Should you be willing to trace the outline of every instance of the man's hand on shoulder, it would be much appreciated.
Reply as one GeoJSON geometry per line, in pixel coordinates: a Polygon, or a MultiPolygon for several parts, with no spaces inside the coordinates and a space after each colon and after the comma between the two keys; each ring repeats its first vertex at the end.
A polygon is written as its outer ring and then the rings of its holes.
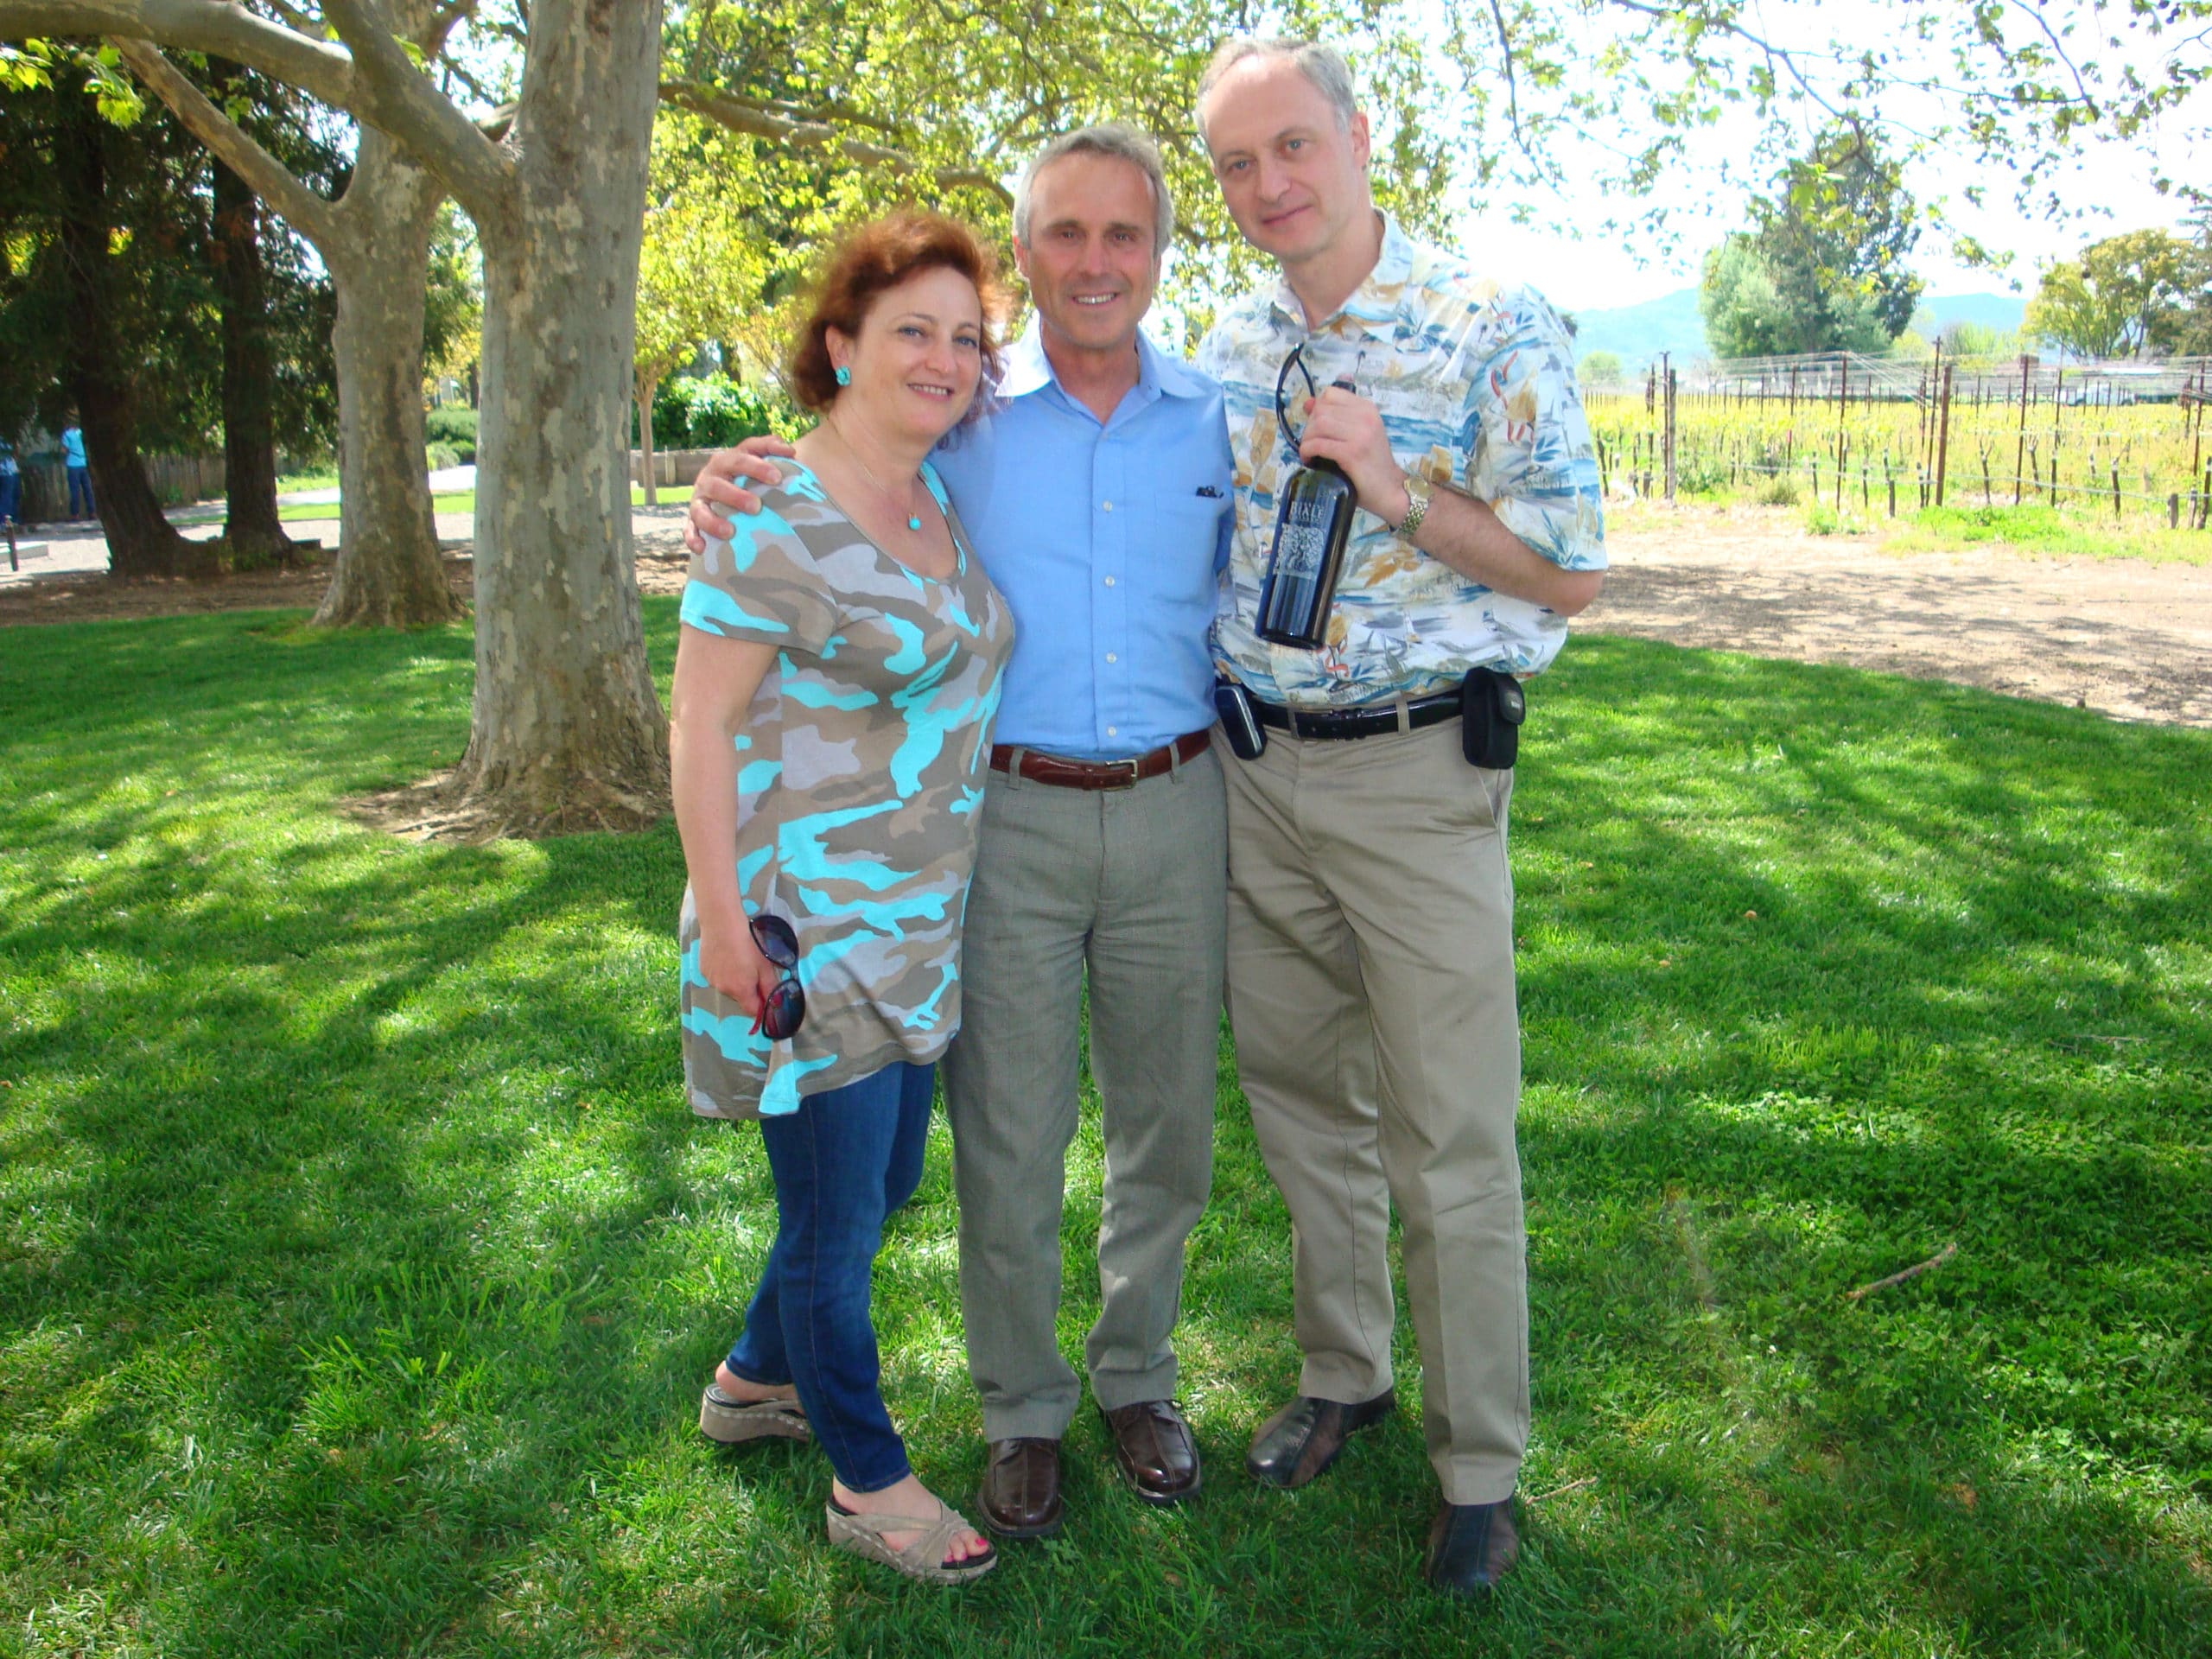
{"type": "Polygon", "coordinates": [[[728,540],[734,533],[734,525],[716,509],[722,506],[739,517],[760,512],[760,498],[734,481],[741,477],[766,486],[781,482],[783,473],[772,458],[792,456],[796,452],[789,442],[766,434],[747,439],[735,448],[717,451],[701,471],[693,486],[684,536],[685,547],[694,554],[702,551],[707,540],[728,540]]]}
{"type": "Polygon", "coordinates": [[[1307,402],[1308,419],[1300,442],[1300,460],[1327,458],[1341,467],[1356,489],[1359,505],[1395,526],[1403,519],[1410,505],[1405,486],[1407,474],[1392,454],[1380,410],[1373,402],[1340,386],[1332,385],[1307,402]]]}

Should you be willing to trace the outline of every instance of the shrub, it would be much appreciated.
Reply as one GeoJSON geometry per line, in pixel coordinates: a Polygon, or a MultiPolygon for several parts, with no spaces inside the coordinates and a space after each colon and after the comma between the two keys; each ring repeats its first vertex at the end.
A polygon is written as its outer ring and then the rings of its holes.
{"type": "Polygon", "coordinates": [[[774,429],[773,409],[758,392],[719,373],[709,376],[672,378],[662,384],[653,402],[655,448],[662,449],[721,448],[774,429]]]}
{"type": "Polygon", "coordinates": [[[1728,483],[1727,465],[1718,460],[1699,458],[1686,461],[1678,461],[1675,475],[1677,495],[1694,494],[1708,494],[1725,489],[1728,483]]]}
{"type": "Polygon", "coordinates": [[[478,418],[476,410],[461,404],[431,409],[426,416],[425,433],[428,443],[444,447],[459,456],[458,464],[474,464],[475,458],[478,418]]]}
{"type": "Polygon", "coordinates": [[[1623,379],[1623,361],[1617,353],[1601,350],[1592,352],[1584,356],[1577,366],[1578,383],[1585,385],[1617,384],[1623,379]]]}
{"type": "Polygon", "coordinates": [[[445,444],[434,442],[426,447],[426,458],[429,469],[435,472],[468,464],[463,461],[455,449],[445,444]]]}
{"type": "Polygon", "coordinates": [[[1792,473],[1778,473],[1757,486],[1752,498],[1759,505],[1776,506],[1795,506],[1800,499],[1799,481],[1792,473]]]}

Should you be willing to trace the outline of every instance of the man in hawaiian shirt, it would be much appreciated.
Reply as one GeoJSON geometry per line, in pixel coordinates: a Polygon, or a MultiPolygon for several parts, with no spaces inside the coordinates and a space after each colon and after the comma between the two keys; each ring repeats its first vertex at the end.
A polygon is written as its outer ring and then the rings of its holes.
{"type": "Polygon", "coordinates": [[[1525,1243],[1515,1128],[1520,1071],[1506,825],[1514,773],[1502,752],[1462,748],[1462,681],[1507,730],[1519,710],[1517,683],[1544,668],[1601,585],[1604,558],[1597,469],[1561,323],[1539,296],[1480,278],[1459,256],[1416,243],[1370,197],[1369,127],[1340,55],[1317,43],[1238,39],[1223,45],[1201,81],[1197,118],[1228,208],[1248,240],[1278,261],[1280,277],[1224,310],[1199,351],[1198,367],[1223,384],[1236,462],[1236,537],[1215,638],[1217,669],[1253,702],[1265,748],[1227,767],[1230,861],[1229,995],[1241,1075],[1262,1151],[1294,1217],[1296,1334],[1305,1358],[1297,1397],[1260,1428],[1247,1467],[1269,1485],[1300,1486],[1394,1404],[1387,1226],[1394,1201],[1401,1218],[1405,1280],[1422,1363],[1426,1440],[1445,1501],[1432,1529],[1425,1576],[1446,1592],[1485,1596],[1513,1562],[1512,1497],[1529,1426],[1525,1243]],[[1301,457],[1333,459],[1354,484],[1361,508],[1323,646],[1307,651],[1268,644],[1255,626],[1281,486],[1301,457]],[[1319,395],[1293,369],[1283,432],[1275,393],[1294,351],[1319,395]]]}

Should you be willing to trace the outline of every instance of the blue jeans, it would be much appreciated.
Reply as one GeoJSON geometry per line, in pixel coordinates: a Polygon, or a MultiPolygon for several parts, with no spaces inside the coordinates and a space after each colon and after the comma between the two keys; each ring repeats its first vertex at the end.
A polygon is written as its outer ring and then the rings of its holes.
{"type": "Polygon", "coordinates": [[[17,518],[21,485],[19,474],[0,474],[0,523],[17,518]]]}
{"type": "Polygon", "coordinates": [[[69,499],[68,516],[73,518],[92,517],[94,512],[93,498],[88,467],[71,466],[66,468],[69,499]],[[80,497],[83,508],[79,512],[80,497]]]}
{"type": "Polygon", "coordinates": [[[791,1384],[838,1480],[855,1493],[880,1491],[907,1477],[912,1467],[880,1397],[879,1351],[870,1314],[871,1271],[885,1217],[911,1198],[922,1177],[935,1067],[894,1064],[853,1084],[804,1099],[796,1112],[760,1120],[779,1205],[779,1231],[727,1366],[739,1377],[766,1385],[791,1384]]]}

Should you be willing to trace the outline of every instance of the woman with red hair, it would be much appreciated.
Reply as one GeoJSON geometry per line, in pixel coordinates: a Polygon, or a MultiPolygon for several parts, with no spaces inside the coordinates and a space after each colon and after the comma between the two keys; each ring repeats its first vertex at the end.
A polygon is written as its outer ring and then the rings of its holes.
{"type": "Polygon", "coordinates": [[[681,918],[686,1090],[701,1115],[760,1120],[778,1198],[778,1230],[738,1338],[702,1399],[701,1428],[717,1441],[812,1438],[832,1463],[829,1534],[837,1545],[928,1583],[957,1584],[995,1565],[991,1547],[916,1478],[881,1398],[868,1284],[883,1222],[919,1184],[937,1061],[959,1024],[958,948],[1001,668],[1013,644],[1013,622],[925,457],[975,410],[995,378],[1001,291],[992,257],[967,227],[937,215],[906,212],[861,227],[830,258],[791,356],[790,384],[819,419],[756,512],[694,558],[683,601],[670,737],[676,810],[690,879],[681,918]]]}

